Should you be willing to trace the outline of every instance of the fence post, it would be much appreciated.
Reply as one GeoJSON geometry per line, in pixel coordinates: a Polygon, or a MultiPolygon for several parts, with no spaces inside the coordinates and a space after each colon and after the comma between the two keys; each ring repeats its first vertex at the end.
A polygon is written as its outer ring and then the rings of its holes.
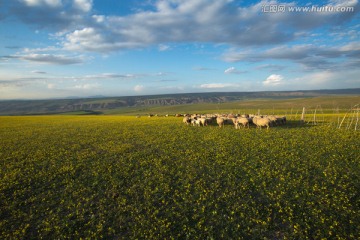
{"type": "Polygon", "coordinates": [[[303,108],[300,122],[302,125],[304,123],[305,115],[305,110],[306,110],[304,106],[303,108]]]}

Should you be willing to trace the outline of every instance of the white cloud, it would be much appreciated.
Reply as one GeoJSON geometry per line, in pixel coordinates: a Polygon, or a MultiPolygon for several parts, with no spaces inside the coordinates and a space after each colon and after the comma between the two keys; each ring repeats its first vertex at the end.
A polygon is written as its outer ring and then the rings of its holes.
{"type": "Polygon", "coordinates": [[[208,84],[202,84],[201,83],[200,88],[205,89],[217,89],[231,87],[238,87],[238,85],[237,84],[225,83],[210,83],[208,84]]]}
{"type": "Polygon", "coordinates": [[[223,72],[226,74],[232,73],[237,70],[234,68],[236,67],[231,67],[227,69],[223,72]]]}
{"type": "Polygon", "coordinates": [[[131,79],[136,78],[141,76],[141,74],[128,74],[110,73],[103,73],[99,74],[87,75],[81,78],[86,79],[131,79]]]}
{"type": "Polygon", "coordinates": [[[265,85],[269,85],[273,86],[281,84],[283,79],[284,79],[283,76],[275,74],[270,75],[265,81],[263,81],[264,86],[265,85]]]}
{"type": "Polygon", "coordinates": [[[348,52],[355,51],[360,51],[360,42],[351,42],[347,44],[341,47],[340,46],[340,51],[348,52]]]}
{"type": "MultiPolygon", "coordinates": [[[[147,9],[139,10],[134,13],[123,16],[112,15],[106,17],[102,15],[90,15],[93,5],[93,0],[22,0],[13,2],[13,9],[17,9],[11,16],[20,18],[23,22],[37,25],[42,28],[54,28],[68,33],[62,42],[65,49],[72,51],[88,51],[105,53],[124,49],[139,48],[158,44],[160,52],[169,49],[168,43],[201,42],[225,44],[242,47],[253,46],[262,46],[270,44],[278,44],[291,41],[300,37],[298,32],[307,32],[320,26],[329,25],[335,27],[349,20],[356,15],[357,11],[351,12],[327,12],[295,13],[286,12],[279,14],[262,13],[263,6],[281,4],[275,0],[263,0],[255,4],[240,7],[234,1],[228,0],[159,0],[155,2],[153,10],[147,9]]],[[[341,4],[348,6],[358,6],[357,0],[352,0],[341,4]]],[[[280,3],[287,6],[296,6],[296,2],[286,3],[280,3]]],[[[238,55],[227,60],[234,61],[240,60],[238,55]]]]}
{"type": "MultiPolygon", "coordinates": [[[[156,10],[141,11],[125,16],[113,16],[105,18],[94,18],[97,23],[97,28],[88,26],[68,34],[65,44],[66,49],[102,52],[108,52],[131,48],[137,48],[157,44],[160,51],[169,49],[165,43],[180,42],[200,42],[225,43],[237,46],[258,46],[288,42],[300,37],[297,33],[314,29],[326,23],[335,26],[352,17],[351,13],[330,12],[324,15],[319,12],[307,13],[293,13],[271,14],[262,13],[261,10],[264,4],[277,4],[277,1],[262,1],[256,4],[241,8],[236,6],[232,1],[226,0],[170,0],[166,1],[157,1],[155,5],[156,10]]],[[[240,60],[238,54],[232,61],[240,60]]],[[[295,5],[295,3],[286,3],[286,5],[295,5]]]]}
{"type": "Polygon", "coordinates": [[[103,15],[93,15],[92,18],[98,23],[103,23],[105,20],[105,16],[103,15]]]}
{"type": "Polygon", "coordinates": [[[91,10],[92,6],[92,0],[74,0],[74,4],[73,2],[75,8],[81,11],[85,12],[89,12],[91,10]]]}
{"type": "Polygon", "coordinates": [[[134,87],[134,91],[137,92],[142,92],[144,90],[144,86],[142,85],[137,85],[134,87]]]}
{"type": "Polygon", "coordinates": [[[237,50],[236,48],[232,47],[223,54],[222,57],[221,57],[223,61],[228,62],[239,62],[244,60],[245,61],[253,61],[253,55],[255,55],[257,53],[253,50],[237,50]]]}
{"type": "Polygon", "coordinates": [[[312,73],[305,74],[300,77],[295,78],[291,79],[287,79],[286,83],[283,84],[289,89],[300,90],[323,89],[340,89],[345,87],[348,88],[359,88],[360,84],[360,80],[358,77],[360,73],[358,69],[354,70],[344,71],[320,71],[312,73]]]}
{"type": "Polygon", "coordinates": [[[76,30],[73,32],[66,35],[66,39],[63,43],[64,49],[71,51],[81,51],[104,52],[109,52],[120,49],[124,49],[135,48],[144,46],[143,43],[135,42],[123,41],[115,41],[116,35],[110,35],[106,37],[102,32],[97,29],[91,27],[87,27],[80,30],[76,30]]]}
{"type": "Polygon", "coordinates": [[[353,6],[357,4],[358,2],[358,0],[329,0],[330,6],[341,7],[353,6]]]}
{"type": "Polygon", "coordinates": [[[4,15],[0,17],[6,18],[8,17],[12,19],[16,18],[20,19],[24,23],[34,25],[37,29],[41,29],[41,31],[49,30],[68,31],[84,26],[92,25],[94,22],[89,21],[90,17],[89,14],[92,8],[92,0],[11,0],[5,2],[4,6],[5,10],[4,15]],[[7,7],[9,11],[6,11],[7,7]]]}
{"type": "Polygon", "coordinates": [[[242,71],[238,70],[234,67],[231,67],[227,69],[223,72],[226,74],[239,74],[244,73],[247,71],[242,71]]]}
{"type": "Polygon", "coordinates": [[[5,89],[9,88],[14,89],[22,88],[26,91],[31,88],[41,86],[46,85],[46,80],[42,78],[13,78],[15,79],[5,80],[1,80],[0,78],[0,89],[5,89]]]}
{"type": "MultiPolygon", "coordinates": [[[[304,67],[305,70],[327,70],[342,69],[345,67],[341,63],[347,63],[360,58],[360,44],[357,42],[351,42],[344,45],[330,46],[319,45],[321,46],[307,44],[291,45],[292,46],[282,45],[265,50],[263,49],[259,50],[259,49],[243,51],[239,51],[233,48],[224,53],[222,57],[223,60],[229,62],[260,62],[270,60],[288,61],[299,64],[304,67]]],[[[352,64],[347,64],[347,68],[354,68],[352,64]]]]}
{"type": "Polygon", "coordinates": [[[100,88],[100,84],[96,83],[86,83],[82,84],[79,84],[74,86],[75,89],[81,89],[85,90],[96,89],[100,88]]]}
{"type": "Polygon", "coordinates": [[[158,48],[160,52],[161,51],[166,51],[170,49],[170,46],[163,44],[159,44],[158,48]]]}
{"type": "Polygon", "coordinates": [[[47,74],[47,72],[38,70],[34,70],[32,71],[31,72],[31,73],[42,74],[47,74]]]}
{"type": "MultiPolygon", "coordinates": [[[[319,12],[307,13],[261,13],[262,5],[284,3],[276,0],[258,0],[255,4],[229,0],[156,0],[146,1],[150,6],[120,15],[105,16],[101,9],[92,9],[94,0],[10,0],[3,3],[0,12],[0,19],[8,18],[4,23],[13,21],[19,23],[33,24],[29,29],[39,29],[39,33],[33,38],[34,42],[27,42],[28,49],[23,49],[16,41],[6,48],[5,56],[0,56],[0,61],[7,61],[1,68],[9,68],[19,76],[24,73],[39,79],[51,79],[41,87],[52,89],[56,86],[66,90],[92,89],[94,82],[108,83],[101,87],[116,85],[114,92],[120,88],[145,93],[155,92],[169,81],[177,81],[169,89],[184,83],[184,89],[210,91],[214,89],[231,90],[236,88],[244,90],[244,83],[249,84],[249,90],[266,89],[273,85],[275,89],[307,86],[309,88],[341,86],[342,81],[350,83],[346,86],[359,87],[359,82],[360,46],[357,40],[359,25],[351,27],[359,13],[359,4],[357,0],[345,1],[338,0],[326,3],[356,6],[354,13],[331,12],[324,14],[319,12]],[[93,54],[102,60],[106,57],[105,65],[119,54],[110,54],[115,51],[138,48],[149,47],[153,50],[165,51],[177,46],[176,51],[183,47],[196,58],[201,54],[202,60],[197,60],[197,64],[213,64],[204,59],[220,60],[216,55],[226,47],[231,48],[223,56],[223,60],[230,62],[228,68],[213,69],[201,66],[193,69],[198,71],[217,70],[212,72],[198,72],[196,77],[181,73],[179,69],[190,68],[180,64],[178,68],[170,68],[171,77],[161,77],[165,74],[155,72],[164,69],[154,69],[153,73],[136,73],[118,72],[107,65],[109,73],[96,72],[96,69],[84,70],[74,70],[82,76],[64,78],[54,75],[60,71],[58,66],[45,69],[42,63],[62,65],[80,64],[90,59],[84,52],[97,52],[104,55],[93,54]],[[249,76],[239,76],[239,83],[217,83],[218,74],[236,74],[245,73],[245,67],[251,68],[255,73],[249,71],[249,76]],[[189,77],[201,78],[205,84],[198,83],[185,83],[189,77]],[[331,41],[331,33],[338,34],[341,40],[331,41]],[[146,82],[156,82],[156,87],[147,86],[146,82]],[[45,47],[50,41],[56,47],[45,47]],[[260,79],[258,71],[265,71],[260,79]],[[139,78],[144,82],[132,81],[139,78]],[[43,41],[48,34],[50,39],[43,41]],[[233,64],[238,61],[246,64],[233,64]],[[66,82],[64,86],[57,81],[66,82]],[[196,51],[189,52],[197,46],[196,51]],[[32,49],[31,46],[41,46],[32,49]],[[348,70],[354,73],[349,75],[348,70]]],[[[16,87],[41,85],[33,80],[21,79],[13,82],[1,82],[4,87],[14,86],[16,87]]],[[[66,75],[68,71],[76,67],[68,66],[60,73],[66,75]]],[[[303,4],[293,1],[284,4],[294,6],[303,4]]],[[[118,69],[123,69],[120,59],[118,69]]],[[[3,80],[11,79],[3,74],[3,80]]],[[[234,77],[226,75],[226,81],[234,77]]],[[[147,69],[142,66],[140,71],[147,69]]],[[[88,66],[93,67],[95,63],[88,66]]]]}
{"type": "Polygon", "coordinates": [[[112,78],[136,78],[137,76],[133,74],[123,74],[109,73],[105,73],[101,75],[105,76],[103,77],[112,78]]]}
{"type": "Polygon", "coordinates": [[[56,89],[56,85],[53,83],[49,83],[48,85],[47,83],[47,88],[50,89],[56,89]]]}
{"type": "Polygon", "coordinates": [[[11,57],[16,58],[23,60],[34,62],[44,63],[51,64],[66,65],[83,63],[86,59],[82,56],[70,56],[62,55],[48,54],[44,54],[30,53],[32,54],[22,55],[16,55],[11,57]]]}
{"type": "Polygon", "coordinates": [[[61,0],[22,0],[26,5],[31,7],[38,6],[46,5],[52,7],[58,7],[62,5],[62,4],[61,0]]]}

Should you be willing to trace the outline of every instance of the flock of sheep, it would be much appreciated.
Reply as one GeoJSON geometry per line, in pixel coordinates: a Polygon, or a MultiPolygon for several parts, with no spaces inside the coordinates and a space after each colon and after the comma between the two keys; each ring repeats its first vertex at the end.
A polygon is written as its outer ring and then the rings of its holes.
{"type": "Polygon", "coordinates": [[[207,114],[203,115],[195,114],[189,115],[191,114],[184,114],[183,117],[183,123],[194,126],[206,126],[216,121],[220,128],[224,126],[224,124],[234,124],[235,128],[238,129],[242,127],[250,127],[250,124],[253,124],[259,128],[266,127],[268,130],[270,126],[273,126],[286,124],[286,116],[262,115],[247,115],[249,114],[241,115],[225,114],[221,115],[217,114],[207,114]]]}

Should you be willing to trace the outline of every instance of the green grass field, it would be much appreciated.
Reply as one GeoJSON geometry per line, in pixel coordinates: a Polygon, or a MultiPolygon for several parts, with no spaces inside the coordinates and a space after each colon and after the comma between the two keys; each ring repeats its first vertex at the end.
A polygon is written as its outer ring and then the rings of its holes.
{"type": "Polygon", "coordinates": [[[360,96],[323,96],[319,97],[274,99],[244,99],[243,101],[239,101],[219,103],[203,103],[165,106],[149,106],[127,107],[103,110],[103,114],[112,115],[146,115],[150,113],[163,115],[167,114],[186,113],[241,113],[239,114],[248,113],[258,113],[258,111],[264,114],[282,114],[287,115],[294,114],[297,112],[301,112],[303,107],[306,107],[310,112],[316,109],[321,112],[330,113],[332,114],[338,112],[343,113],[350,109],[355,105],[360,103],[360,96]]]}
{"type": "Polygon", "coordinates": [[[254,128],[237,130],[228,125],[221,129],[214,125],[205,127],[193,127],[184,125],[181,118],[118,116],[56,116],[0,117],[0,162],[0,239],[64,239],[95,238],[118,239],[349,239],[358,239],[360,235],[360,132],[345,128],[337,129],[337,123],[328,123],[337,117],[325,115],[322,124],[317,125],[307,124],[299,125],[295,118],[286,125],[272,128],[268,131],[254,128]]]}

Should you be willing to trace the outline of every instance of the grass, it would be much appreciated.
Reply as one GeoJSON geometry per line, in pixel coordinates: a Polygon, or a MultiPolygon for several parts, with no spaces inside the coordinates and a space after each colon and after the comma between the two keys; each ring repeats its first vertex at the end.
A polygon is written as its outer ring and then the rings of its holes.
{"type": "Polygon", "coordinates": [[[333,113],[339,111],[340,113],[348,110],[356,104],[360,103],[360,96],[334,96],[330,97],[305,98],[283,99],[262,99],[238,101],[222,103],[203,103],[167,106],[129,107],[106,110],[103,111],[104,114],[115,115],[113,114],[126,115],[146,115],[150,113],[163,115],[167,114],[188,113],[258,113],[259,109],[262,114],[282,114],[289,115],[291,112],[296,113],[297,111],[301,113],[303,106],[312,111],[317,108],[325,113],[333,113]]]}
{"type": "Polygon", "coordinates": [[[64,238],[75,239],[83,238],[128,239],[255,239],[358,239],[360,230],[360,168],[359,131],[338,129],[331,123],[333,115],[324,115],[324,123],[317,125],[308,124],[300,125],[293,119],[287,126],[274,127],[268,131],[254,128],[237,130],[228,125],[221,129],[214,125],[206,127],[192,127],[183,125],[182,118],[168,117],[155,118],[126,116],[50,116],[0,117],[0,162],[0,239],[64,238]]]}

